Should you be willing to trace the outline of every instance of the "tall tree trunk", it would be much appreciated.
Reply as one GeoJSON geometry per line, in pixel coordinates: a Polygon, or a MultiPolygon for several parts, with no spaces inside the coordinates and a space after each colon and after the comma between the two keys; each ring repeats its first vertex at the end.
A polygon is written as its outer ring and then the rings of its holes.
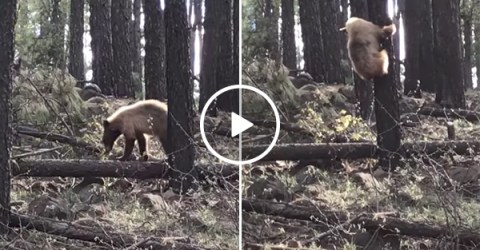
{"type": "Polygon", "coordinates": [[[341,57],[342,57],[341,52],[340,44],[339,42],[341,34],[338,29],[339,25],[337,22],[337,16],[340,11],[339,1],[335,0],[325,0],[323,1],[319,1],[320,5],[320,10],[321,14],[320,18],[321,22],[322,33],[324,53],[324,57],[323,58],[325,62],[324,75],[324,79],[325,83],[345,83],[343,74],[342,76],[341,57]]]}
{"type": "Polygon", "coordinates": [[[479,88],[480,86],[480,21],[479,23],[478,21],[474,23],[474,30],[475,42],[474,46],[475,58],[475,62],[477,81],[477,88],[479,88]]]}
{"type": "MultiPolygon", "coordinates": [[[[373,97],[374,95],[373,90],[373,86],[371,83],[364,80],[359,77],[357,73],[353,72],[354,84],[354,89],[358,103],[359,111],[360,116],[366,121],[372,120],[373,110],[373,97]]],[[[350,0],[350,4],[351,16],[363,18],[368,20],[368,9],[367,0],[350,0]]],[[[344,47],[347,47],[346,42],[344,47]]]]}
{"type": "Polygon", "coordinates": [[[49,27],[50,34],[49,38],[52,39],[48,52],[49,57],[53,66],[64,70],[66,69],[65,60],[66,56],[64,46],[65,48],[65,37],[64,33],[65,29],[66,21],[65,13],[62,12],[60,4],[61,0],[52,0],[52,10],[50,20],[50,29],[49,27]]]}
{"type": "Polygon", "coordinates": [[[114,62],[113,67],[115,87],[117,96],[121,97],[125,96],[130,97],[135,97],[132,75],[132,65],[130,55],[130,39],[129,24],[131,16],[127,6],[129,0],[112,0],[111,11],[112,33],[112,44],[113,58],[114,62]]]}
{"type": "Polygon", "coordinates": [[[233,84],[240,84],[239,73],[240,68],[239,63],[240,65],[239,59],[240,61],[239,54],[239,41],[240,37],[239,36],[240,32],[239,27],[239,19],[240,21],[239,9],[240,1],[238,0],[233,0],[233,17],[232,15],[233,29],[233,79],[234,79],[233,84]]]}
{"type": "Polygon", "coordinates": [[[421,70],[420,61],[421,40],[420,42],[421,32],[419,30],[421,15],[421,10],[419,7],[421,1],[406,1],[405,8],[405,16],[404,23],[406,51],[405,68],[404,95],[414,95],[419,97],[420,93],[420,86],[419,86],[421,70]]]}
{"type": "Polygon", "coordinates": [[[167,151],[169,156],[168,160],[170,165],[174,168],[174,172],[172,182],[172,187],[176,192],[185,193],[192,189],[196,189],[195,181],[198,180],[196,169],[193,167],[195,154],[194,143],[192,143],[193,133],[193,119],[195,113],[193,109],[193,86],[190,82],[190,65],[189,46],[190,34],[187,19],[187,13],[185,0],[178,0],[174,1],[166,1],[165,13],[166,41],[166,57],[167,65],[166,70],[168,93],[168,140],[167,151]]]}
{"type": "Polygon", "coordinates": [[[320,18],[317,18],[321,15],[320,8],[320,4],[318,1],[304,0],[299,0],[299,11],[303,42],[304,44],[304,51],[305,71],[309,73],[317,83],[324,81],[324,73],[325,67],[324,50],[322,42],[323,41],[322,36],[320,18]]]}
{"type": "MultiPolygon", "coordinates": [[[[204,27],[205,31],[204,36],[204,40],[202,54],[202,61],[200,83],[200,87],[199,108],[201,112],[205,104],[208,100],[217,90],[217,81],[216,83],[217,68],[218,60],[217,62],[218,54],[217,45],[219,38],[217,37],[218,33],[218,24],[217,19],[220,14],[218,12],[218,4],[216,0],[205,0],[205,10],[204,27]]],[[[209,108],[208,113],[211,116],[216,116],[216,104],[212,103],[209,108]]]]}
{"type": "Polygon", "coordinates": [[[141,46],[141,30],[140,26],[141,18],[141,0],[134,0],[133,5],[133,14],[134,18],[133,20],[131,32],[132,36],[131,35],[132,47],[132,58],[133,72],[137,73],[141,79],[142,73],[142,69],[141,46]]]}
{"type": "Polygon", "coordinates": [[[90,26],[91,44],[93,59],[92,58],[93,79],[100,87],[103,93],[110,95],[114,95],[113,72],[113,63],[111,30],[110,7],[110,0],[96,0],[94,1],[89,1],[90,5],[90,26]]]}
{"type": "Polygon", "coordinates": [[[417,9],[418,7],[421,16],[417,30],[420,36],[420,60],[420,87],[422,91],[430,92],[433,93],[436,88],[436,84],[434,75],[435,71],[433,47],[433,30],[432,9],[431,0],[427,0],[423,1],[418,1],[417,9]]]}
{"type": "Polygon", "coordinates": [[[69,30],[70,34],[69,49],[69,63],[68,65],[69,73],[77,79],[81,80],[85,79],[84,59],[83,48],[84,21],[84,0],[71,0],[70,11],[70,24],[69,30]]]}
{"type": "Polygon", "coordinates": [[[262,30],[266,31],[265,42],[265,47],[267,50],[269,57],[277,62],[280,62],[281,57],[280,53],[279,42],[278,26],[279,14],[279,6],[276,6],[275,1],[271,0],[265,0],[264,11],[265,22],[263,24],[267,26],[262,30]]]}
{"type": "Polygon", "coordinates": [[[4,0],[0,2],[0,34],[2,34],[2,39],[0,39],[0,111],[3,117],[0,123],[0,210],[0,234],[5,235],[9,232],[8,225],[10,213],[10,192],[11,178],[10,157],[11,135],[11,117],[12,119],[11,107],[12,75],[10,70],[13,62],[14,52],[14,31],[16,20],[16,0],[4,0]]]}
{"type": "Polygon", "coordinates": [[[165,31],[163,13],[160,5],[160,1],[154,0],[143,0],[143,7],[145,18],[144,32],[145,36],[145,43],[144,72],[145,81],[146,99],[151,99],[166,100],[167,96],[165,69],[166,68],[165,61],[165,31]]]}
{"type": "Polygon", "coordinates": [[[473,49],[472,40],[472,15],[466,15],[463,19],[463,26],[464,48],[464,61],[465,83],[465,89],[472,89],[473,87],[472,70],[472,47],[473,49]]]}
{"type": "MultiPolygon", "coordinates": [[[[232,0],[218,0],[216,1],[219,6],[221,15],[217,15],[217,20],[219,23],[219,28],[218,59],[221,63],[217,64],[217,88],[220,89],[234,84],[233,71],[233,43],[232,36],[233,38],[232,7],[232,0]]],[[[238,90],[232,90],[234,91],[229,91],[219,96],[217,100],[217,107],[226,112],[238,112],[239,103],[238,90]]]]}
{"type": "Polygon", "coordinates": [[[461,48],[460,26],[459,7],[459,1],[443,0],[434,0],[432,3],[433,16],[434,38],[434,50],[436,74],[436,81],[437,85],[435,101],[443,106],[450,108],[465,108],[464,83],[464,77],[462,63],[463,62],[461,48]]]}
{"type": "Polygon", "coordinates": [[[190,49],[191,57],[191,63],[192,73],[194,70],[195,62],[197,59],[197,55],[200,55],[198,59],[201,59],[202,52],[201,54],[202,48],[201,49],[202,31],[202,13],[201,8],[203,0],[191,0],[192,4],[191,8],[194,15],[194,20],[191,31],[191,45],[190,49]],[[200,49],[196,55],[195,51],[195,41],[198,36],[200,44],[200,49]]]}
{"type": "Polygon", "coordinates": [[[282,20],[282,25],[281,29],[282,33],[282,38],[283,64],[291,70],[296,70],[297,68],[296,54],[295,33],[294,29],[295,25],[294,14],[294,0],[282,0],[282,12],[281,16],[282,20]]]}
{"type": "MultiPolygon", "coordinates": [[[[401,137],[399,121],[399,110],[398,95],[395,80],[395,68],[393,63],[389,63],[388,74],[374,78],[375,110],[377,134],[377,145],[380,150],[378,155],[379,161],[379,165],[382,169],[391,171],[397,167],[399,163],[398,151],[400,147],[401,137]]],[[[389,25],[391,22],[387,14],[387,1],[369,0],[368,3],[369,17],[372,22],[380,26],[389,25]]],[[[389,58],[391,62],[395,60],[393,49],[393,45],[391,39],[382,40],[383,47],[388,53],[389,58]]]]}

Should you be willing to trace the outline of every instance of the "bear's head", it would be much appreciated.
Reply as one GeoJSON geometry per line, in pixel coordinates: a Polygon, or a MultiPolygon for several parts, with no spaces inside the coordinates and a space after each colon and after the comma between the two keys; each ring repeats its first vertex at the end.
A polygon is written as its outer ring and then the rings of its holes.
{"type": "Polygon", "coordinates": [[[105,149],[105,153],[108,154],[112,149],[114,144],[117,139],[121,134],[121,132],[117,129],[112,128],[111,124],[108,120],[104,120],[103,123],[104,130],[103,135],[102,142],[104,145],[105,149]]]}

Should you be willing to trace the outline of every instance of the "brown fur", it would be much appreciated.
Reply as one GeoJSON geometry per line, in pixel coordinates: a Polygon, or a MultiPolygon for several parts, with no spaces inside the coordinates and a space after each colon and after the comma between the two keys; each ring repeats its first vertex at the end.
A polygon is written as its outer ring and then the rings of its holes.
{"type": "Polygon", "coordinates": [[[168,111],[166,103],[155,100],[144,100],[120,108],[107,118],[103,123],[104,128],[103,143],[105,146],[106,154],[110,152],[117,138],[122,134],[125,136],[125,144],[124,155],[118,160],[128,160],[130,157],[136,140],[138,140],[138,144],[140,152],[146,162],[148,159],[148,143],[144,134],[150,135],[158,137],[164,149],[166,149],[167,144],[167,123],[168,111]]]}
{"type": "Polygon", "coordinates": [[[386,50],[380,48],[380,42],[392,35],[396,32],[396,26],[393,24],[382,28],[366,20],[356,17],[351,17],[346,23],[345,27],[340,30],[346,30],[348,37],[348,43],[347,45],[349,57],[353,65],[354,70],[363,80],[370,80],[374,77],[388,74],[389,59],[386,50]]]}

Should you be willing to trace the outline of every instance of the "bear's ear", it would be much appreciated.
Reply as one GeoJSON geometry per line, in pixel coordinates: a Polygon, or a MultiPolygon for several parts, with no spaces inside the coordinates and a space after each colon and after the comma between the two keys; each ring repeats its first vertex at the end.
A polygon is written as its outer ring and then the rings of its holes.
{"type": "Polygon", "coordinates": [[[107,127],[111,124],[107,121],[109,120],[104,120],[103,122],[103,126],[106,127],[107,127]]]}
{"type": "Polygon", "coordinates": [[[386,26],[385,25],[382,29],[384,33],[387,37],[390,36],[394,35],[396,32],[396,25],[392,23],[391,25],[386,26]]]}

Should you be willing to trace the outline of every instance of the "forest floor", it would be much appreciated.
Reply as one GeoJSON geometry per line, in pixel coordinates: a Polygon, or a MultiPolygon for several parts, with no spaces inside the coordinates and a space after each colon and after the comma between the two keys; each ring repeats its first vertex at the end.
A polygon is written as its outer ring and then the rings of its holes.
{"type": "MultiPolygon", "coordinates": [[[[13,177],[12,182],[11,202],[13,211],[20,214],[37,215],[90,226],[94,226],[134,236],[140,240],[149,237],[167,242],[172,240],[178,242],[210,249],[238,249],[238,207],[239,187],[237,182],[224,186],[213,185],[199,190],[191,196],[176,195],[171,189],[166,189],[166,180],[138,180],[126,178],[98,178],[96,182],[85,185],[80,178],[35,178],[13,177]]],[[[1,241],[0,244],[15,249],[110,249],[115,248],[108,243],[93,243],[46,234],[37,231],[15,230],[15,235],[1,241]]],[[[100,155],[86,155],[83,150],[36,138],[22,136],[16,140],[12,154],[14,155],[46,148],[63,147],[47,153],[22,159],[85,159],[100,160],[100,155]]],[[[103,149],[101,144],[102,128],[102,120],[116,108],[127,104],[133,100],[110,100],[105,104],[91,106],[84,124],[78,125],[78,137],[103,149]]],[[[196,162],[211,164],[219,162],[202,147],[196,147],[196,162]]],[[[156,160],[166,158],[158,141],[153,138],[149,142],[150,156],[156,160]]],[[[211,138],[221,141],[224,148],[239,148],[236,142],[210,133],[211,138]]],[[[120,157],[123,151],[123,136],[117,142],[111,157],[120,157]]],[[[61,133],[66,131],[45,124],[40,130],[61,133]]],[[[138,156],[137,145],[133,152],[138,156]]]]}
{"type": "MultiPolygon", "coordinates": [[[[440,156],[426,155],[401,159],[401,166],[390,175],[375,169],[376,159],[347,160],[279,161],[257,162],[243,168],[242,191],[243,199],[268,201],[273,204],[278,202],[312,208],[320,213],[324,211],[336,211],[352,219],[362,214],[384,214],[413,222],[426,223],[430,225],[447,225],[454,233],[462,227],[477,233],[480,229],[480,188],[479,179],[480,175],[479,156],[474,154],[468,155],[457,155],[451,152],[444,152],[440,156]]],[[[436,249],[452,249],[454,243],[441,239],[399,236],[387,237],[377,232],[366,232],[355,225],[336,223],[326,223],[321,218],[319,222],[287,218],[282,215],[281,209],[275,210],[276,215],[267,215],[260,212],[247,212],[243,211],[243,243],[246,249],[436,249]]],[[[301,126],[312,132],[310,136],[300,133],[282,131],[277,145],[286,143],[339,142],[338,138],[349,141],[362,140],[375,142],[375,134],[364,121],[348,115],[352,112],[345,112],[344,106],[352,107],[353,103],[334,101],[340,99],[345,100],[349,98],[333,98],[343,92],[335,90],[331,95],[332,87],[323,85],[316,94],[323,96],[332,96],[331,101],[318,107],[318,103],[306,102],[300,106],[301,119],[291,118],[290,122],[301,126]],[[317,109],[319,116],[311,114],[310,109],[317,109]]],[[[443,141],[447,139],[446,118],[435,118],[415,113],[422,106],[434,106],[432,95],[426,93],[423,99],[404,98],[400,102],[401,114],[409,113],[410,120],[414,120],[414,126],[401,126],[402,142],[415,142],[420,140],[443,141]]],[[[460,119],[452,120],[455,127],[457,140],[478,140],[480,125],[460,119]]],[[[467,102],[470,110],[479,110],[480,91],[467,92],[467,102]]],[[[264,128],[263,133],[273,133],[273,129],[264,128]]],[[[249,135],[244,134],[243,139],[248,141],[249,135]]],[[[290,211],[289,216],[296,213],[302,211],[290,211]]],[[[469,247],[460,249],[477,249],[469,247]]]]}

